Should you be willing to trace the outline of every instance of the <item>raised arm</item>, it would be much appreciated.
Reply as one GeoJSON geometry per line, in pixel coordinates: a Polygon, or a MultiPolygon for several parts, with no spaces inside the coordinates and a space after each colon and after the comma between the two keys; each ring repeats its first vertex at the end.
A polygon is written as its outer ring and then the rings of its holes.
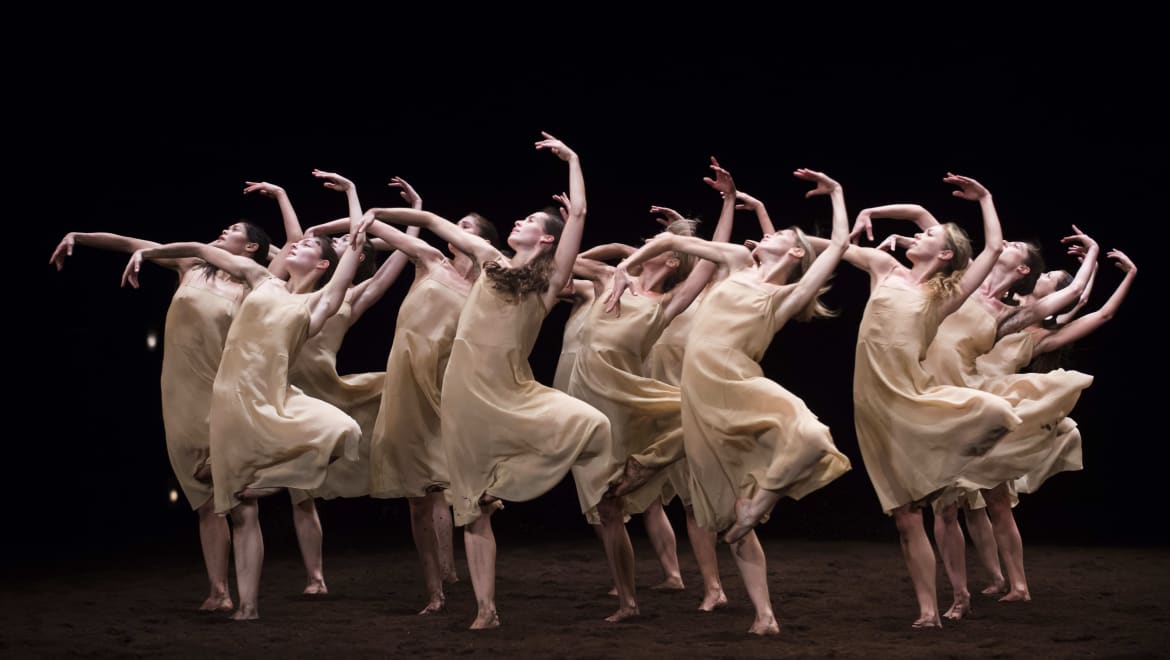
{"type": "Polygon", "coordinates": [[[372,208],[367,210],[362,220],[363,225],[374,221],[420,227],[429,231],[448,243],[458,250],[470,256],[480,263],[495,259],[500,253],[485,240],[462,229],[455,223],[428,211],[400,208],[372,208]]]}
{"type": "MultiPolygon", "coordinates": [[[[617,312],[620,316],[620,298],[626,289],[631,288],[628,273],[648,259],[667,251],[678,251],[711,261],[732,271],[750,267],[754,263],[750,252],[746,247],[723,242],[716,242],[694,237],[663,233],[650,240],[615,267],[613,287],[605,302],[607,312],[617,312]]],[[[637,290],[630,289],[632,294],[637,295],[637,290]]]]}
{"type": "Polygon", "coordinates": [[[323,184],[327,189],[345,192],[351,224],[350,246],[340,258],[338,265],[329,281],[310,297],[310,315],[307,335],[313,336],[323,327],[326,321],[340,309],[357,269],[367,235],[362,227],[363,215],[355,184],[348,179],[337,174],[314,169],[312,175],[323,180],[323,184]]]}
{"type": "Polygon", "coordinates": [[[1062,239],[1063,243],[1075,242],[1080,247],[1070,251],[1084,255],[1073,281],[1067,286],[1023,307],[1011,315],[1002,325],[998,333],[1000,337],[1032,325],[1078,302],[1085,294],[1094,272],[1099,250],[1097,242],[1074,226],[1075,234],[1062,239]]]}
{"type": "Polygon", "coordinates": [[[992,269],[1004,247],[1000,222],[990,193],[987,188],[972,178],[948,173],[944,181],[959,187],[952,194],[957,197],[978,202],[983,216],[984,245],[982,250],[970,263],[959,281],[959,293],[945,302],[943,312],[948,314],[956,310],[982,283],[992,269]]]}
{"type": "MultiPolygon", "coordinates": [[[[1065,312],[1057,315],[1055,319],[1057,325],[1064,325],[1077,316],[1083,306],[1087,303],[1095,282],[1095,277],[1098,271],[1098,261],[1094,259],[1091,265],[1091,271],[1086,285],[1079,298],[1072,308],[1065,312]]],[[[1076,256],[1082,263],[1086,257],[1085,246],[1078,242],[1074,242],[1068,246],[1068,254],[1076,256]]],[[[1076,234],[1083,233],[1075,224],[1071,226],[1076,234]]]]}
{"type": "MultiPolygon", "coordinates": [[[[871,288],[892,270],[900,265],[897,259],[882,249],[849,244],[840,259],[870,274],[871,288]]],[[[818,255],[831,247],[831,240],[822,237],[812,236],[805,236],[818,255]]]]}
{"type": "MultiPolygon", "coordinates": [[[[129,254],[141,249],[145,249],[161,245],[160,243],[106,232],[69,232],[61,240],[50,257],[49,263],[54,264],[59,272],[63,269],[66,257],[72,256],[75,245],[80,245],[109,251],[122,252],[129,254]]],[[[174,259],[160,259],[157,263],[163,266],[182,273],[191,266],[193,259],[180,260],[174,259]]]]}
{"type": "Polygon", "coordinates": [[[819,251],[813,263],[798,282],[792,293],[785,298],[777,312],[781,318],[789,318],[806,306],[811,299],[815,297],[834,270],[849,247],[850,233],[842,186],[837,182],[821,172],[803,168],[795,171],[794,175],[801,179],[815,183],[815,189],[806,192],[806,198],[823,195],[829,195],[832,208],[832,228],[829,243],[823,250],[819,251]]]}
{"type": "Polygon", "coordinates": [[[860,235],[864,233],[869,241],[874,241],[872,220],[885,218],[909,220],[915,223],[921,230],[940,224],[937,219],[922,206],[915,204],[891,204],[881,206],[866,208],[859,212],[849,236],[852,243],[856,244],[860,235]]]}
{"type": "Polygon", "coordinates": [[[266,182],[258,182],[246,181],[245,194],[257,193],[263,196],[268,197],[277,201],[282,217],[286,243],[294,243],[300,240],[304,234],[298,218],[285,189],[279,186],[266,182]]]}
{"type": "Polygon", "coordinates": [[[217,267],[238,279],[246,281],[250,287],[254,287],[262,280],[270,275],[269,270],[249,257],[234,255],[221,248],[197,242],[178,242],[169,244],[143,248],[134,251],[123,273],[122,287],[129,283],[134,289],[139,287],[138,274],[143,261],[170,260],[193,258],[198,259],[217,267]]]}
{"type": "Polygon", "coordinates": [[[545,293],[546,308],[551,307],[560,291],[572,276],[576,258],[580,248],[586,214],[586,193],[582,169],[578,154],[564,143],[550,134],[542,131],[543,139],[536,142],[535,146],[537,150],[547,149],[569,165],[569,188],[568,193],[569,209],[555,253],[553,270],[549,277],[549,288],[545,293]]]}
{"type": "Polygon", "coordinates": [[[1137,272],[1136,265],[1121,250],[1113,249],[1106,256],[1117,260],[1117,265],[1126,275],[1107,301],[1100,309],[1073,320],[1057,330],[1050,333],[1037,342],[1033,352],[1038,354],[1054,350],[1086,336],[1102,326],[1113,318],[1128,293],[1137,272]]]}
{"type": "MultiPolygon", "coordinates": [[[[669,322],[688,308],[716,274],[720,264],[713,261],[704,259],[695,263],[687,278],[672,291],[669,300],[664,309],[665,319],[669,322]]],[[[733,178],[727,170],[721,167],[715,157],[710,157],[710,166],[716,178],[704,177],[704,182],[715,190],[720,193],[722,201],[721,210],[711,241],[718,243],[726,243],[730,240],[736,207],[737,191],[733,178]]]]}
{"type": "Polygon", "coordinates": [[[766,235],[775,233],[775,227],[763,203],[758,199],[744,192],[737,190],[735,194],[736,203],[735,210],[747,210],[754,211],[756,215],[760,225],[762,235],[766,235]]]}

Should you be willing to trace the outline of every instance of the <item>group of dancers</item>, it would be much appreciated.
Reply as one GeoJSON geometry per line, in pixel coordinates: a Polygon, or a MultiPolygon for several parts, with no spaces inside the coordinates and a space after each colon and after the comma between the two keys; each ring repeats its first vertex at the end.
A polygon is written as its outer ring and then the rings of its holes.
{"type": "Polygon", "coordinates": [[[716,561],[720,539],[728,546],[755,612],[749,633],[777,634],[763,550],[754,530],[784,496],[800,500],[853,468],[827,428],[797,395],[765,375],[759,362],[784,324],[836,315],[820,300],[841,260],[870,274],[870,291],[858,332],[853,380],[855,429],[862,458],[882,509],[896,524],[919,610],[914,627],[935,627],[971,613],[960,510],[990,581],[984,592],[1013,602],[1030,598],[1012,506],[1054,474],[1082,468],[1080,435],[1070,413],[1093,377],[1044,361],[1112,318],[1138,270],[1122,251],[1107,253],[1126,275],[1100,310],[1081,314],[1096,276],[1100,248],[1078,228],[1061,240],[1081,262],[1076,272],[1046,271],[1037,245],[1004,239],[990,191],[973,178],[947,173],[954,196],[977,203],[982,215],[982,249],[976,254],[964,230],[911,203],[863,209],[850,227],[842,185],[823,172],[799,168],[793,174],[831,204],[831,234],[826,238],[774,226],[761,201],[737,189],[731,174],[712,157],[706,184],[721,197],[721,212],[710,239],[698,237],[699,223],[665,207],[650,207],[662,228],[642,245],[602,244],[582,251],[587,193],[579,155],[562,141],[544,132],[534,148],[552,153],[569,167],[568,188],[549,206],[517,220],[504,242],[491,222],[473,212],[454,222],[424,210],[418,192],[400,177],[390,181],[409,206],[363,209],[352,180],[316,169],[312,175],[346,197],[348,216],[303,229],[284,188],[267,182],[246,182],[245,191],[274,199],[284,220],[285,243],[278,248],[256,224],[236,221],[213,242],[160,243],[113,234],[69,232],[49,259],[60,269],[76,244],[131,254],[122,282],[136,287],[143,261],[171,268],[180,276],[165,323],[161,388],[168,457],[187,500],[195,511],[211,591],[200,608],[255,620],[264,550],[258,501],[287,490],[307,576],[306,593],[325,593],[317,497],[406,498],[427,596],[421,615],[445,610],[444,586],[459,579],[453,558],[452,526],[462,527],[467,567],[478,607],[473,630],[501,625],[495,598],[496,544],[490,519],[508,503],[538,499],[572,473],[581,511],[601,539],[618,603],[608,622],[639,615],[628,521],[639,513],[665,576],[655,588],[682,589],[674,532],[663,507],[677,497],[685,508],[687,535],[703,579],[702,611],[727,604],[716,561]],[[415,277],[399,309],[385,372],[338,375],[336,357],[347,332],[410,265],[415,277]],[[528,359],[546,316],[561,302],[572,306],[552,387],[535,380],[528,359]],[[935,580],[937,558],[922,517],[927,506],[934,511],[934,538],[953,592],[952,606],[940,617],[935,580]],[[729,243],[737,209],[755,212],[763,237],[741,245],[729,243]],[[874,219],[910,220],[917,230],[910,236],[892,235],[872,248],[874,219]],[[228,562],[234,554],[238,606],[229,594],[228,562]],[[419,234],[424,229],[446,245],[445,253],[419,234]]]}

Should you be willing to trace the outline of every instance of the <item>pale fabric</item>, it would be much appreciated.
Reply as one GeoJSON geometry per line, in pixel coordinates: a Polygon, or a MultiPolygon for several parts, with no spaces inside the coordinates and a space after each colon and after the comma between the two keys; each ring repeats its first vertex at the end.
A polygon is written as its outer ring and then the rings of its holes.
{"type": "Polygon", "coordinates": [[[382,403],[371,440],[371,496],[380,498],[421,497],[435,489],[448,487],[449,481],[440,425],[440,397],[443,380],[460,313],[466,300],[464,294],[432,277],[422,276],[415,280],[400,306],[392,345],[387,361],[382,403]]]}
{"type": "MultiPolygon", "coordinates": [[[[1014,373],[1031,360],[1033,345],[1028,339],[1010,336],[996,342],[997,319],[980,300],[973,296],[943,322],[928,350],[923,365],[942,384],[974,387],[1002,396],[1012,404],[1021,424],[963,472],[955,486],[950,487],[933,503],[936,509],[958,500],[978,508],[980,503],[968,493],[976,487],[991,488],[1029,474],[1033,489],[1057,471],[1077,469],[1080,455],[1079,434],[1071,420],[1061,424],[1078,399],[1082,390],[1091,384],[1092,378],[1079,372],[1058,370],[1047,373],[1021,374],[1014,373]]],[[[1031,337],[1029,332],[1015,334],[1031,337]]]]}
{"type": "MultiPolygon", "coordinates": [[[[648,353],[644,365],[644,374],[656,380],[681,387],[681,375],[686,342],[695,317],[705,294],[705,289],[689,306],[669,323],[648,353]]],[[[686,460],[677,460],[685,457],[685,447],[680,436],[674,447],[658,447],[662,459],[668,462],[666,482],[662,494],[663,504],[669,503],[676,494],[685,506],[690,506],[691,500],[689,485],[690,473],[686,460]]],[[[635,460],[650,460],[649,456],[635,455],[635,460]]]]}
{"type": "Polygon", "coordinates": [[[591,307],[591,300],[583,303],[574,305],[565,324],[563,333],[562,346],[554,374],[553,388],[568,393],[568,386],[574,363],[581,344],[580,332],[591,307]]]}
{"type": "Polygon", "coordinates": [[[682,414],[686,457],[691,473],[690,489],[696,522],[706,529],[719,531],[734,523],[736,498],[751,498],[759,488],[773,491],[796,500],[827,485],[850,469],[849,459],[835,447],[829,430],[799,398],[764,375],[759,362],[784,320],[776,317],[781,300],[793,290],[794,284],[780,287],[750,283],[729,277],[711,286],[694,321],[685,351],[682,375],[682,414]]]}
{"type": "Polygon", "coordinates": [[[999,441],[1003,435],[1019,426],[1021,421],[1008,400],[974,388],[938,384],[921,364],[943,318],[923,289],[894,286],[883,280],[873,289],[863,313],[856,346],[853,390],[855,427],[863,461],[883,511],[890,513],[900,506],[925,501],[956,482],[962,471],[999,441]]]}
{"type": "Polygon", "coordinates": [[[586,403],[534,380],[528,359],[548,310],[536,292],[517,297],[495,290],[482,272],[472,289],[461,314],[441,393],[441,420],[451,482],[446,496],[453,507],[455,525],[464,526],[481,516],[480,502],[485,493],[501,500],[530,501],[551,490],[571,471],[574,478],[582,514],[596,507],[610,485],[620,477],[623,465],[615,460],[609,422],[601,412],[586,403]]]}
{"type": "MultiPolygon", "coordinates": [[[[641,372],[644,359],[666,325],[662,304],[655,297],[626,293],[621,297],[621,315],[606,311],[605,296],[600,296],[590,307],[580,333],[581,344],[568,385],[568,393],[588,403],[604,413],[609,418],[613,440],[614,462],[624,463],[627,457],[644,451],[661,440],[674,436],[681,442],[680,392],[678,387],[644,377],[641,372]]],[[[624,509],[627,514],[641,513],[661,496],[667,475],[666,471],[661,471],[644,485],[624,497],[624,509]]],[[[591,512],[590,522],[599,522],[591,512]]]]}
{"type": "MultiPolygon", "coordinates": [[[[186,282],[180,284],[170,303],[165,320],[161,382],[162,417],[168,454],[173,471],[190,506],[195,510],[212,499],[213,489],[211,481],[198,481],[194,475],[209,461],[210,443],[209,417],[213,386],[230,326],[238,308],[238,301],[223,292],[186,282]]],[[[185,279],[202,278],[202,273],[193,273],[185,279]]]]}
{"type": "Polygon", "coordinates": [[[360,425],[337,407],[310,396],[289,384],[289,366],[294,362],[306,340],[309,318],[308,294],[290,294],[284,281],[271,276],[255,288],[243,301],[229,331],[220,367],[215,381],[210,420],[211,460],[217,513],[227,513],[241,502],[237,494],[246,487],[261,488],[281,487],[311,491],[323,485],[330,459],[336,455],[356,461],[361,433],[360,425]]]}
{"type": "MultiPolygon", "coordinates": [[[[369,493],[369,439],[377,416],[385,378],[385,372],[369,372],[340,376],[337,371],[337,356],[344,338],[352,323],[353,310],[349,302],[344,302],[338,312],[327,320],[318,334],[306,341],[290,372],[290,382],[310,396],[320,399],[342,410],[357,422],[362,432],[356,460],[341,458],[329,465],[326,481],[309,495],[326,499],[341,497],[361,497],[369,493]]],[[[294,501],[299,500],[299,494],[294,493],[294,501]]]]}

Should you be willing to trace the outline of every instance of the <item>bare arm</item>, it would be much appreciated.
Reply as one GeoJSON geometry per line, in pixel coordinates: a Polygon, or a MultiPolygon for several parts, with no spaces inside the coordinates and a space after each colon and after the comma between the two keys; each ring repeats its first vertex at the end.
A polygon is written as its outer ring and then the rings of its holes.
{"type": "MultiPolygon", "coordinates": [[[[605,302],[607,312],[617,312],[620,316],[620,297],[629,286],[628,272],[647,260],[667,251],[678,251],[711,261],[731,271],[735,271],[750,267],[754,263],[750,251],[744,246],[705,240],[700,238],[663,233],[653,238],[620,263],[615,269],[612,289],[605,302]]],[[[636,291],[631,289],[632,294],[637,295],[636,291]]]]}
{"type": "Polygon", "coordinates": [[[608,243],[592,247],[579,253],[578,257],[598,261],[605,261],[625,258],[634,252],[635,248],[626,244],[618,243],[608,243]]]}
{"type": "Polygon", "coordinates": [[[122,287],[128,283],[135,288],[139,287],[138,274],[143,260],[196,258],[219,268],[236,278],[247,282],[250,287],[254,287],[270,275],[269,270],[248,257],[238,256],[220,248],[198,242],[179,242],[136,250],[132,255],[123,274],[122,287]]]}
{"type": "Polygon", "coordinates": [[[849,246],[850,232],[842,187],[839,183],[820,172],[802,168],[793,173],[799,178],[816,183],[816,187],[806,193],[806,197],[829,195],[832,207],[832,227],[829,245],[820,251],[809,269],[801,278],[792,293],[786,297],[776,313],[782,318],[788,318],[807,305],[819,291],[838,264],[849,246]]]}
{"type": "MultiPolygon", "coordinates": [[[[693,266],[687,278],[671,292],[670,299],[663,311],[668,323],[688,308],[716,274],[719,264],[709,260],[701,260],[693,266]]],[[[721,211],[711,241],[719,243],[725,243],[730,240],[736,206],[737,192],[733,178],[728,171],[720,166],[715,158],[711,157],[710,167],[715,175],[715,180],[705,176],[703,181],[722,195],[721,211]]]]}
{"type": "Polygon", "coordinates": [[[1063,238],[1062,242],[1078,242],[1082,247],[1085,255],[1072,282],[1067,286],[1027,305],[1012,314],[999,331],[1000,336],[1014,332],[1034,324],[1077,302],[1084,296],[1094,271],[1099,251],[1099,245],[1087,235],[1079,232],[1075,235],[1063,238]]]}
{"type": "Polygon", "coordinates": [[[735,195],[736,199],[735,210],[751,210],[755,212],[761,228],[761,234],[764,235],[775,233],[775,227],[763,203],[758,199],[746,193],[737,190],[735,195]]]}
{"type": "Polygon", "coordinates": [[[298,218],[285,189],[272,183],[246,181],[246,186],[243,194],[257,193],[276,200],[282,216],[286,243],[293,243],[299,241],[304,234],[298,218]]]}
{"type": "Polygon", "coordinates": [[[1114,249],[1109,252],[1107,256],[1117,260],[1117,266],[1125,272],[1124,278],[1107,301],[1100,309],[1072,321],[1041,339],[1034,348],[1034,353],[1038,354],[1054,350],[1086,336],[1102,326],[1113,318],[1128,293],[1137,272],[1136,266],[1122,251],[1114,249]]]}
{"type": "MultiPolygon", "coordinates": [[[[122,252],[129,254],[141,249],[160,246],[160,243],[106,232],[69,232],[59,243],[50,257],[50,263],[54,264],[59,272],[64,268],[65,258],[72,255],[75,244],[109,251],[122,252]]],[[[157,260],[158,264],[176,271],[184,272],[192,266],[193,259],[178,260],[173,258],[157,260]]]]}
{"type": "Polygon", "coordinates": [[[983,185],[971,178],[948,173],[943,181],[958,186],[958,190],[952,191],[954,196],[979,202],[983,218],[984,238],[984,249],[975,257],[964,271],[959,283],[959,293],[945,301],[942,313],[948,314],[956,310],[982,283],[993,267],[1004,247],[1001,227],[991,194],[983,185]]]}
{"type": "MultiPolygon", "coordinates": [[[[871,287],[879,281],[900,264],[895,258],[883,250],[851,244],[847,247],[842,256],[842,260],[870,274],[871,287]]],[[[831,240],[814,236],[805,236],[818,254],[831,247],[831,240]]]]}
{"type": "Polygon", "coordinates": [[[549,277],[549,288],[545,293],[544,298],[546,309],[555,303],[555,298],[572,276],[576,258],[580,248],[586,214],[586,190],[579,155],[564,143],[546,132],[541,131],[544,139],[535,142],[536,150],[547,149],[569,165],[569,209],[555,253],[553,270],[549,277]]]}
{"type": "Polygon", "coordinates": [[[884,218],[910,220],[923,230],[939,224],[938,220],[922,206],[915,204],[891,204],[863,209],[858,215],[850,234],[850,240],[856,244],[858,238],[863,232],[869,241],[874,241],[872,220],[884,218]]]}
{"type": "Polygon", "coordinates": [[[457,224],[428,211],[400,208],[372,208],[367,210],[362,222],[371,224],[374,220],[390,223],[421,227],[428,230],[460,251],[470,256],[480,263],[488,262],[501,254],[485,240],[461,229],[457,224]]]}

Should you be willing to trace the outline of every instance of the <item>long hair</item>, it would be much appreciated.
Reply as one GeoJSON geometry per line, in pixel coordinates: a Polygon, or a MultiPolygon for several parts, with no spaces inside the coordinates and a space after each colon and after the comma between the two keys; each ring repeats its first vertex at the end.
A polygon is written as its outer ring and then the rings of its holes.
{"type": "Polygon", "coordinates": [[[500,239],[498,230],[494,224],[482,215],[476,212],[470,212],[465,215],[474,221],[481,237],[487,241],[498,250],[502,250],[507,247],[500,239]]]}
{"type": "Polygon", "coordinates": [[[547,207],[541,211],[546,216],[542,224],[544,233],[554,237],[554,241],[546,246],[540,254],[523,266],[515,268],[504,267],[496,261],[490,261],[483,266],[486,276],[496,290],[502,291],[518,296],[529,293],[547,291],[549,284],[549,277],[553,269],[555,253],[564,227],[558,208],[547,207]]]}
{"type": "MultiPolygon", "coordinates": [[[[271,238],[262,228],[248,221],[242,219],[237,222],[243,226],[248,242],[257,244],[258,249],[249,255],[254,261],[265,267],[271,262],[269,254],[271,243],[271,238]]],[[[219,272],[219,268],[206,262],[200,266],[204,278],[211,279],[219,272]]]]}
{"type": "Polygon", "coordinates": [[[1040,276],[1047,269],[1038,245],[1031,241],[1026,241],[1026,255],[1024,263],[1029,269],[1028,273],[1013,283],[1003,296],[1002,302],[1011,305],[1017,304],[1017,297],[1024,296],[1031,294],[1040,276]]]}
{"type": "MultiPolygon", "coordinates": [[[[663,291],[669,291],[688,278],[697,260],[692,254],[672,250],[672,257],[680,264],[668,274],[663,283],[663,291]]],[[[698,219],[685,218],[672,222],[666,227],[666,231],[682,236],[695,236],[697,228],[700,222],[698,219]]]]}
{"type": "MultiPolygon", "coordinates": [[[[826,283],[817,292],[804,307],[795,314],[794,318],[799,321],[807,321],[817,318],[831,318],[836,316],[840,313],[827,307],[821,300],[822,296],[832,287],[826,283]]],[[[816,253],[806,234],[799,227],[791,226],[797,238],[797,244],[803,249],[803,255],[799,263],[789,274],[789,283],[799,281],[811,267],[816,258],[816,253]]]]}
{"type": "Polygon", "coordinates": [[[372,242],[368,241],[363,244],[362,251],[364,257],[359,263],[353,279],[353,284],[357,284],[371,278],[378,271],[377,254],[372,242]]]}
{"type": "Polygon", "coordinates": [[[965,231],[954,222],[949,222],[942,225],[944,232],[945,247],[952,252],[952,258],[937,272],[925,282],[929,297],[933,300],[948,298],[958,293],[959,285],[964,269],[969,265],[972,255],[971,241],[965,231]]]}
{"type": "Polygon", "coordinates": [[[319,277],[314,286],[314,290],[319,290],[328,283],[335,272],[339,261],[339,255],[333,247],[330,239],[320,236],[315,236],[321,249],[321,259],[328,261],[329,265],[323,274],[319,277]]]}

